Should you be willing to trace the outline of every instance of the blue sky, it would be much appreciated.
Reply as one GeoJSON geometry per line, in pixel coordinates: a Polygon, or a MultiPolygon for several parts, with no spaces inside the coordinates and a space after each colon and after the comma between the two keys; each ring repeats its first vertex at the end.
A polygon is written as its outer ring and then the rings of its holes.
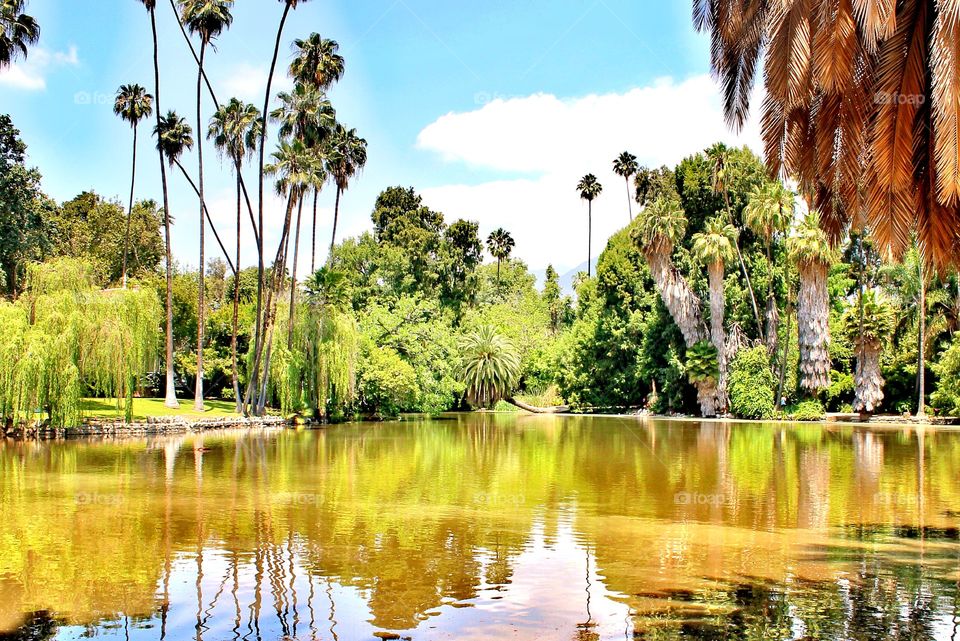
{"type": "MultiPolygon", "coordinates": [[[[586,212],[574,189],[578,175],[596,173],[606,188],[594,205],[594,257],[608,236],[628,221],[626,185],[609,170],[613,156],[628,148],[646,165],[671,164],[719,139],[756,144],[756,130],[752,123],[738,138],[723,125],[716,88],[709,76],[708,40],[691,29],[689,2],[618,0],[492,0],[482,3],[417,0],[313,1],[292,12],[285,30],[276,88],[286,88],[285,68],[290,59],[290,41],[314,32],[339,41],[347,73],[330,94],[340,118],[369,141],[369,163],[343,198],[341,232],[349,236],[370,228],[370,212],[378,191],[391,184],[412,185],[450,221],[460,217],[479,221],[483,235],[502,225],[517,239],[516,255],[538,270],[551,261],[563,272],[586,259],[586,212]]],[[[30,162],[42,170],[46,192],[61,202],[88,188],[125,202],[129,183],[131,132],[111,111],[117,86],[135,81],[153,90],[152,55],[148,16],[135,0],[30,0],[28,10],[42,25],[41,41],[27,60],[0,74],[0,104],[10,113],[29,146],[30,162]]],[[[282,4],[271,0],[236,0],[234,26],[219,39],[206,67],[221,102],[235,95],[262,107],[264,85],[282,4]]],[[[161,43],[162,106],[195,121],[196,68],[176,24],[168,0],[158,0],[157,12],[161,43]]],[[[198,207],[188,186],[176,175],[171,177],[175,254],[182,264],[197,264],[198,207]]],[[[215,220],[229,246],[232,242],[232,177],[207,143],[205,173],[215,220]]],[[[137,197],[159,197],[159,179],[152,141],[141,135],[137,197]]],[[[322,196],[317,246],[328,244],[334,192],[330,188],[322,196]]],[[[278,233],[281,203],[271,199],[269,239],[278,233]]],[[[245,243],[244,264],[254,261],[253,243],[245,243]]],[[[197,157],[185,155],[184,164],[195,176],[197,157]]],[[[214,110],[204,94],[204,120],[214,110]]],[[[251,185],[256,178],[252,166],[246,171],[251,185]]]]}

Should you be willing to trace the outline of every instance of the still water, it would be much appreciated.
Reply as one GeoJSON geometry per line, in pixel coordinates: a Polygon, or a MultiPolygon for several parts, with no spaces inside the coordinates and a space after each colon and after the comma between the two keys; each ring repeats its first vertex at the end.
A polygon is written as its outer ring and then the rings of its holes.
{"type": "Polygon", "coordinates": [[[869,430],[851,427],[793,426],[551,416],[453,415],[440,419],[340,426],[320,431],[219,432],[193,436],[38,444],[8,442],[0,447],[0,639],[363,640],[385,632],[420,639],[960,639],[957,585],[960,578],[960,432],[910,428],[869,430]]]}

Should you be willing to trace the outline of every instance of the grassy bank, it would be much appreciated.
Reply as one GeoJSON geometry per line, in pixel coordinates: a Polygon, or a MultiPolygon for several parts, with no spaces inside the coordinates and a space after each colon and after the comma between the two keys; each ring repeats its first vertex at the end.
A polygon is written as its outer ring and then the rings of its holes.
{"type": "MultiPolygon", "coordinates": [[[[185,418],[213,418],[236,417],[241,416],[235,412],[235,406],[232,401],[206,400],[205,405],[206,412],[198,412],[193,410],[193,400],[181,400],[179,409],[172,409],[165,407],[163,398],[134,398],[133,403],[133,421],[143,421],[148,417],[158,417],[181,416],[185,418]]],[[[116,419],[124,417],[124,400],[118,404],[112,399],[105,399],[87,398],[82,401],[82,407],[83,415],[88,418],[116,419]]]]}

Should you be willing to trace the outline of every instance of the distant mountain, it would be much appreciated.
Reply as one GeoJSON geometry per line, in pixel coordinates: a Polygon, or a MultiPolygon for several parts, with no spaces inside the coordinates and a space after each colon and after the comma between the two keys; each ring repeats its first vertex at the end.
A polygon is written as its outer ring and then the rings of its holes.
{"type": "MultiPolygon", "coordinates": [[[[575,295],[573,284],[576,276],[579,272],[586,272],[587,268],[587,263],[585,261],[576,267],[566,272],[561,274],[559,279],[561,290],[564,295],[575,295]]],[[[545,282],[546,267],[530,271],[536,278],[537,288],[541,290],[545,282]]],[[[596,273],[597,260],[595,257],[592,262],[593,266],[593,273],[596,273]]]]}

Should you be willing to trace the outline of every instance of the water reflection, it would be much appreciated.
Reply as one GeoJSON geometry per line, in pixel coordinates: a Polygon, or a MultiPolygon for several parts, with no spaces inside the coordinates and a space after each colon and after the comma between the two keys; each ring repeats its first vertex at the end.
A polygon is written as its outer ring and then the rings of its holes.
{"type": "Polygon", "coordinates": [[[101,637],[123,639],[362,639],[384,630],[419,639],[559,638],[922,639],[957,638],[958,514],[960,510],[960,435],[951,432],[691,423],[605,418],[451,416],[443,420],[345,426],[317,432],[224,432],[197,436],[46,444],[5,443],[0,451],[0,627],[10,639],[101,637]]]}

